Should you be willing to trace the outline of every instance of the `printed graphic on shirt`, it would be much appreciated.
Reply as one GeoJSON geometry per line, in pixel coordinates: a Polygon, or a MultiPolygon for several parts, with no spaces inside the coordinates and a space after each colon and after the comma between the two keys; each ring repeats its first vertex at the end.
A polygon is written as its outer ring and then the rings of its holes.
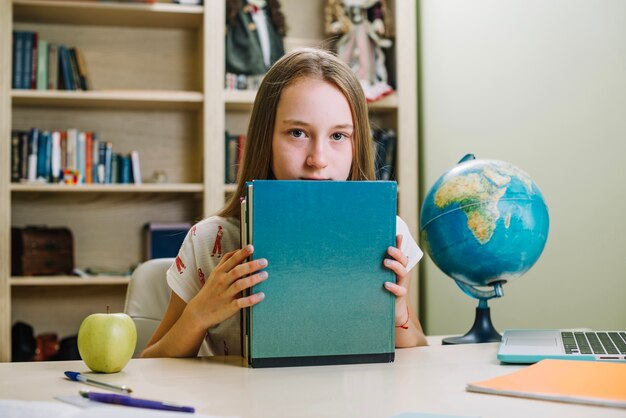
{"type": "Polygon", "coordinates": [[[201,285],[202,287],[205,283],[205,276],[201,268],[198,268],[198,278],[201,285]]]}
{"type": "Polygon", "coordinates": [[[211,255],[211,257],[213,257],[217,254],[218,259],[222,256],[222,252],[221,241],[223,234],[223,229],[221,225],[219,225],[211,255]]]}
{"type": "Polygon", "coordinates": [[[178,273],[182,275],[186,267],[181,258],[179,257],[181,256],[177,256],[175,260],[176,267],[178,271],[178,273]]]}

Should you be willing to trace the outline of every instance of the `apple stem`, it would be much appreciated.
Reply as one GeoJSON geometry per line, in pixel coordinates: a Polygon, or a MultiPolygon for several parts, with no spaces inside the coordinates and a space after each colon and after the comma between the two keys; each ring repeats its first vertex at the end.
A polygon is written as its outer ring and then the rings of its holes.
{"type": "Polygon", "coordinates": [[[107,305],[107,314],[110,314],[110,307],[111,306],[107,305]]]}

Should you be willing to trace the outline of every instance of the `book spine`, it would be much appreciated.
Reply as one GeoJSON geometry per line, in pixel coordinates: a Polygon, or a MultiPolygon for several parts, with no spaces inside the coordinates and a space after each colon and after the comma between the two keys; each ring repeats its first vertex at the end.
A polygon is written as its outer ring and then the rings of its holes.
{"type": "Polygon", "coordinates": [[[58,48],[61,76],[62,74],[61,80],[63,81],[62,86],[64,90],[74,90],[71,77],[71,71],[66,48],[64,45],[60,45],[58,48]]]}
{"type": "Polygon", "coordinates": [[[23,70],[24,36],[23,32],[17,31],[13,31],[13,66],[12,89],[20,89],[22,85],[23,70]]]}
{"type": "Polygon", "coordinates": [[[45,141],[46,149],[45,157],[44,172],[44,177],[47,183],[52,181],[52,157],[53,147],[52,132],[48,131],[46,133],[46,143],[45,141]]]}
{"type": "Polygon", "coordinates": [[[105,144],[104,165],[104,176],[106,185],[111,183],[112,167],[112,143],[107,141],[105,144]]]}
{"type": "Polygon", "coordinates": [[[225,156],[226,160],[225,162],[226,174],[225,172],[226,183],[231,184],[235,183],[237,174],[237,159],[238,137],[235,135],[231,135],[227,133],[226,136],[225,156]]]}
{"type": "Polygon", "coordinates": [[[130,155],[122,155],[120,161],[120,183],[127,184],[131,183],[131,159],[130,155]]]}
{"type": "Polygon", "coordinates": [[[92,132],[88,131],[85,134],[85,166],[84,179],[85,183],[89,184],[93,184],[93,152],[92,148],[93,144],[93,137],[92,132]]]}
{"type": "Polygon", "coordinates": [[[132,151],[130,155],[131,157],[132,175],[134,184],[138,185],[142,185],[142,181],[140,167],[139,155],[137,151],[132,151]]]}
{"type": "Polygon", "coordinates": [[[39,40],[38,51],[37,65],[37,69],[36,86],[37,90],[47,90],[48,78],[48,41],[44,40],[39,40]]]}
{"type": "Polygon", "coordinates": [[[74,90],[83,90],[80,83],[80,79],[78,71],[78,66],[75,53],[75,48],[70,48],[66,51],[68,52],[72,81],[74,90]]]}
{"type": "Polygon", "coordinates": [[[20,134],[20,179],[24,179],[24,180],[28,179],[28,170],[29,148],[29,132],[25,131],[21,131],[20,134]]]}
{"type": "Polygon", "coordinates": [[[58,57],[58,48],[57,44],[49,43],[48,48],[48,83],[47,88],[50,90],[56,90],[58,87],[58,70],[59,66],[58,57]]]}
{"type": "Polygon", "coordinates": [[[104,184],[106,181],[105,161],[106,159],[106,141],[100,140],[98,146],[98,169],[97,176],[99,184],[104,184]]]}
{"type": "Polygon", "coordinates": [[[92,135],[92,183],[100,183],[99,176],[99,161],[100,141],[98,140],[97,133],[93,132],[92,135]]]}
{"type": "Polygon", "coordinates": [[[69,129],[67,132],[67,150],[66,169],[73,171],[77,171],[77,153],[76,153],[78,138],[78,131],[75,129],[69,129]]]}
{"type": "Polygon", "coordinates": [[[37,32],[33,32],[33,38],[31,58],[31,72],[29,85],[30,89],[35,89],[37,88],[38,54],[39,37],[37,32]]]}
{"type": "Polygon", "coordinates": [[[38,160],[37,162],[38,154],[39,130],[36,128],[32,128],[30,132],[29,138],[28,157],[28,175],[27,177],[28,181],[35,181],[37,177],[38,160]]]}
{"type": "Polygon", "coordinates": [[[52,142],[51,175],[53,183],[58,183],[61,176],[61,135],[59,131],[52,131],[52,142]]]}
{"type": "Polygon", "coordinates": [[[82,90],[87,91],[92,89],[90,81],[84,56],[78,48],[74,48],[74,51],[77,63],[80,82],[82,90]]]}
{"type": "Polygon", "coordinates": [[[23,64],[23,68],[21,86],[22,89],[30,89],[30,84],[32,68],[32,60],[33,40],[34,32],[24,32],[24,39],[22,60],[23,64]]]}
{"type": "Polygon", "coordinates": [[[61,157],[61,163],[60,168],[62,173],[61,178],[63,178],[63,174],[65,170],[66,168],[67,170],[67,131],[61,131],[60,134],[61,149],[60,153],[61,157]]]}
{"type": "Polygon", "coordinates": [[[77,147],[76,151],[77,161],[77,170],[78,174],[77,183],[80,184],[84,184],[85,180],[86,158],[85,154],[86,152],[85,141],[86,143],[85,132],[79,132],[77,138],[77,147]]]}
{"type": "Polygon", "coordinates": [[[12,130],[11,135],[11,182],[19,182],[21,176],[20,173],[20,135],[19,131],[12,130]]]}

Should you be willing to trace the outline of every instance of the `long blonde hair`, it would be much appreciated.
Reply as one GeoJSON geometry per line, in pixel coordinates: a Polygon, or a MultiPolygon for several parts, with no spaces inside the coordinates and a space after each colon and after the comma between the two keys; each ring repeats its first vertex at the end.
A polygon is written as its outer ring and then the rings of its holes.
{"type": "Polygon", "coordinates": [[[337,87],[347,99],[351,109],[354,127],[353,136],[353,158],[348,180],[374,180],[375,176],[373,147],[366,100],[359,81],[349,67],[331,53],[320,49],[305,48],[286,54],[272,66],[265,76],[256,95],[248,128],[246,143],[238,180],[236,191],[218,214],[223,217],[240,217],[240,197],[244,195],[245,183],[257,179],[274,179],[271,168],[272,142],[277,106],[283,89],[303,77],[307,77],[326,81],[337,87]]]}

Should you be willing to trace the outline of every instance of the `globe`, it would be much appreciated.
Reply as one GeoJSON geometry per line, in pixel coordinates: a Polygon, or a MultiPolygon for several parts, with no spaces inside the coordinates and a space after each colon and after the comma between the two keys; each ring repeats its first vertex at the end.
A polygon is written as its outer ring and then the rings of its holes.
{"type": "Polygon", "coordinates": [[[425,197],[421,211],[420,227],[421,241],[427,253],[440,270],[455,281],[464,292],[480,300],[476,321],[467,339],[452,342],[475,342],[498,341],[500,336],[491,325],[487,303],[487,299],[503,296],[502,284],[520,277],[536,263],[544,249],[547,239],[549,227],[548,209],[540,190],[527,173],[505,161],[476,159],[469,153],[454,167],[442,175],[434,184],[425,197]]]}

